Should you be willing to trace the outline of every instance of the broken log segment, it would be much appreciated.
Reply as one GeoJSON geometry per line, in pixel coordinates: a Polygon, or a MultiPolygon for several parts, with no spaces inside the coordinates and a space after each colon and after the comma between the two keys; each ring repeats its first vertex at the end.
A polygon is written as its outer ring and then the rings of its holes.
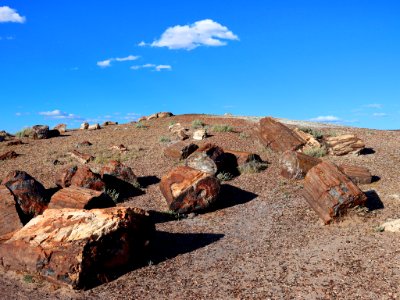
{"type": "Polygon", "coordinates": [[[282,152],[288,150],[297,150],[307,143],[298,134],[294,133],[291,129],[279,122],[270,117],[267,117],[260,120],[258,129],[258,133],[260,140],[264,146],[269,147],[273,150],[278,152],[282,152]]]}
{"type": "Polygon", "coordinates": [[[105,193],[81,187],[72,186],[67,188],[62,189],[56,192],[52,197],[49,204],[48,209],[74,208],[79,209],[86,209],[103,208],[114,207],[115,205],[114,201],[105,193]]]}
{"type": "Polygon", "coordinates": [[[237,166],[240,166],[251,161],[262,162],[262,161],[261,157],[257,154],[249,152],[232,150],[228,150],[224,149],[224,153],[229,155],[233,155],[235,157],[237,166]]]}
{"type": "Polygon", "coordinates": [[[196,144],[192,143],[188,144],[184,142],[178,142],[172,144],[165,148],[163,152],[166,157],[170,157],[170,158],[182,160],[187,158],[188,157],[199,148],[196,144]]]}
{"type": "Polygon", "coordinates": [[[320,163],[323,160],[295,151],[287,150],[281,154],[279,161],[280,171],[280,175],[288,179],[303,179],[306,175],[309,170],[313,167],[320,163]]]}
{"type": "Polygon", "coordinates": [[[68,153],[72,156],[70,157],[72,157],[78,160],[80,163],[85,164],[93,160],[95,158],[89,154],[85,154],[77,151],[75,150],[72,151],[68,153]]]}
{"type": "Polygon", "coordinates": [[[185,166],[213,175],[217,173],[218,169],[216,164],[206,153],[200,152],[195,152],[188,157],[185,162],[185,166]]]}
{"type": "Polygon", "coordinates": [[[342,135],[333,137],[329,137],[325,139],[326,146],[327,146],[329,151],[331,154],[339,156],[349,154],[358,154],[361,150],[365,148],[365,145],[363,141],[354,135],[350,134],[346,134],[348,135],[342,135]]]}
{"type": "Polygon", "coordinates": [[[20,219],[17,209],[16,203],[12,194],[4,185],[0,185],[0,235],[8,234],[20,229],[23,225],[20,219]]]}
{"type": "Polygon", "coordinates": [[[346,164],[342,164],[338,166],[341,171],[348,176],[351,180],[357,184],[370,184],[372,181],[372,175],[368,168],[357,166],[346,164]]]}
{"type": "Polygon", "coordinates": [[[107,280],[109,272],[117,270],[141,261],[145,249],[155,229],[146,212],[140,209],[132,208],[115,207],[113,208],[87,210],[67,209],[48,209],[41,215],[33,219],[9,239],[0,243],[0,261],[3,266],[12,270],[38,274],[64,284],[70,285],[74,288],[88,288],[107,280]]]}
{"type": "Polygon", "coordinates": [[[171,210],[178,213],[188,213],[205,209],[215,202],[220,190],[220,183],[217,178],[207,173],[185,166],[181,166],[175,168],[161,178],[160,189],[168,204],[170,209],[171,210]]]}
{"type": "Polygon", "coordinates": [[[355,206],[364,204],[367,198],[365,195],[350,178],[340,171],[338,167],[332,163],[327,161],[323,161],[314,167],[310,169],[305,178],[304,185],[303,196],[309,204],[324,222],[326,224],[346,213],[347,209],[355,206]]]}

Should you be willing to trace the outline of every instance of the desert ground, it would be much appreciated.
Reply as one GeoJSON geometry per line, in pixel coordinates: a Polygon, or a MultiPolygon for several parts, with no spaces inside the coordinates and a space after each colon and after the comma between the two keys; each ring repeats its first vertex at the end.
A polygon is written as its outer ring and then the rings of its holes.
{"type": "Polygon", "coordinates": [[[287,180],[279,175],[278,160],[280,156],[262,145],[252,132],[258,119],[223,116],[193,115],[182,115],[146,121],[144,129],[131,124],[115,125],[92,131],[80,130],[67,131],[62,136],[45,140],[23,139],[26,144],[10,146],[0,142],[0,154],[13,149],[21,156],[0,162],[0,180],[13,170],[25,170],[48,188],[54,187],[54,175],[67,164],[77,163],[65,153],[75,149],[77,143],[87,140],[94,145],[78,149],[97,158],[89,164],[94,170],[109,159],[116,158],[132,168],[138,177],[144,193],[127,199],[117,205],[138,207],[149,211],[156,224],[156,230],[146,261],[142,264],[109,282],[87,290],[76,290],[48,282],[32,274],[0,270],[0,294],[2,299],[396,299],[400,298],[400,234],[381,231],[379,226],[387,220],[400,218],[400,131],[387,131],[312,124],[323,132],[353,133],[364,141],[368,150],[361,155],[327,156],[323,158],[338,163],[349,163],[369,168],[376,180],[372,183],[359,186],[369,196],[365,207],[356,207],[338,221],[328,225],[323,224],[301,195],[302,181],[287,180]],[[269,167],[260,173],[244,174],[222,183],[219,199],[207,212],[187,216],[169,217],[168,208],[158,186],[161,177],[180,162],[164,156],[163,150],[168,144],[163,137],[170,137],[168,126],[172,120],[190,128],[193,120],[201,120],[210,127],[211,136],[203,141],[217,144],[223,148],[258,153],[269,167]],[[231,132],[212,132],[212,126],[216,124],[227,124],[235,129],[231,132]],[[120,144],[127,146],[128,152],[116,154],[109,147],[120,144]]]}

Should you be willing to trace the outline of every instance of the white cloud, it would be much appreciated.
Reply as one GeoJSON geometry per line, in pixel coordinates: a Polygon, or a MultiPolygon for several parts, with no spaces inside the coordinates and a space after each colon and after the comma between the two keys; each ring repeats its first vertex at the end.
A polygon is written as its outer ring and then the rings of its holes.
{"type": "Polygon", "coordinates": [[[128,55],[130,56],[122,57],[110,58],[102,61],[98,61],[96,65],[102,68],[111,67],[111,62],[115,61],[120,62],[137,60],[141,56],[128,55]]]}
{"type": "MultiPolygon", "coordinates": [[[[159,39],[150,44],[153,47],[166,47],[170,49],[182,49],[191,50],[201,46],[223,46],[227,44],[225,40],[239,40],[238,36],[236,35],[226,27],[210,19],[205,19],[189,25],[177,25],[166,29],[159,39]]],[[[138,46],[145,46],[146,42],[141,42],[138,46]]]]}
{"type": "Polygon", "coordinates": [[[339,118],[335,116],[327,115],[329,116],[320,116],[313,118],[310,119],[310,121],[319,122],[337,122],[341,121],[340,118],[339,118]]]}
{"type": "Polygon", "coordinates": [[[18,112],[16,112],[15,115],[18,116],[22,116],[22,113],[18,112]]]}
{"type": "Polygon", "coordinates": [[[143,68],[152,68],[156,66],[153,64],[148,64],[150,63],[142,65],[143,68]]]}
{"type": "Polygon", "coordinates": [[[376,117],[383,117],[387,116],[387,113],[373,113],[373,116],[376,117]]]}
{"type": "Polygon", "coordinates": [[[26,18],[18,14],[16,10],[11,8],[7,6],[0,6],[0,23],[12,22],[15,23],[24,23],[26,20],[26,18]]]}
{"type": "Polygon", "coordinates": [[[137,70],[145,68],[149,68],[154,70],[157,71],[167,70],[171,70],[173,68],[169,65],[157,65],[148,63],[146,64],[140,65],[136,65],[129,67],[133,70],[137,70]]]}
{"type": "Polygon", "coordinates": [[[147,45],[148,44],[143,41],[142,40],[139,44],[138,42],[138,46],[142,47],[147,45]]]}
{"type": "Polygon", "coordinates": [[[369,104],[365,105],[365,107],[372,108],[380,109],[384,106],[382,104],[374,103],[373,104],[369,104]]]}
{"type": "Polygon", "coordinates": [[[51,119],[66,119],[77,120],[81,120],[82,118],[74,114],[67,113],[62,111],[58,109],[51,111],[39,112],[39,115],[41,115],[51,119]]]}
{"type": "Polygon", "coordinates": [[[173,68],[169,65],[159,65],[155,67],[156,72],[157,71],[166,70],[170,70],[173,68]]]}

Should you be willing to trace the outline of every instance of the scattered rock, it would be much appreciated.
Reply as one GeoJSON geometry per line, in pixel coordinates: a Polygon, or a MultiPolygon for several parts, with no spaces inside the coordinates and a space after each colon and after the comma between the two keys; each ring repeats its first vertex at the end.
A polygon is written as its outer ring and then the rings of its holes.
{"type": "Polygon", "coordinates": [[[57,125],[52,129],[57,130],[58,130],[60,134],[62,134],[66,132],[67,130],[67,125],[62,123],[63,124],[59,124],[57,125]]]}
{"type": "Polygon", "coordinates": [[[50,136],[49,130],[49,126],[45,125],[36,125],[32,127],[32,132],[31,132],[29,137],[35,139],[48,139],[50,136]]]}
{"type": "Polygon", "coordinates": [[[177,123],[169,126],[169,131],[176,137],[180,140],[184,140],[190,137],[187,135],[186,130],[180,123],[177,123]]]}
{"type": "Polygon", "coordinates": [[[321,162],[322,160],[302,153],[290,150],[287,150],[281,154],[279,161],[280,171],[280,175],[288,179],[303,179],[306,175],[309,170],[321,162]]]}
{"type": "Polygon", "coordinates": [[[176,159],[182,160],[185,159],[199,148],[198,145],[192,143],[188,144],[187,144],[183,142],[179,142],[172,144],[164,149],[164,155],[171,158],[176,159]]]}
{"type": "Polygon", "coordinates": [[[96,124],[90,125],[89,126],[87,129],[90,130],[97,130],[102,128],[100,126],[97,122],[96,124]]]}
{"type": "Polygon", "coordinates": [[[170,112],[161,112],[157,113],[158,118],[165,118],[175,116],[170,112]]]}
{"type": "Polygon", "coordinates": [[[196,140],[202,140],[206,138],[207,137],[207,133],[206,129],[198,129],[193,132],[193,139],[196,140]]]}
{"type": "Polygon", "coordinates": [[[139,122],[139,123],[147,120],[147,117],[145,116],[143,116],[139,118],[137,122],[139,122]]]}
{"type": "Polygon", "coordinates": [[[296,128],[293,130],[302,140],[306,141],[305,148],[319,148],[322,146],[317,139],[314,138],[314,136],[299,129],[300,128],[296,128]]]}
{"type": "Polygon", "coordinates": [[[396,219],[385,222],[379,227],[383,229],[382,230],[390,232],[400,232],[400,219],[396,219]]]}
{"type": "Polygon", "coordinates": [[[122,144],[118,145],[115,145],[110,148],[112,150],[114,150],[122,152],[128,151],[128,149],[122,144]]]}
{"type": "Polygon", "coordinates": [[[217,165],[216,164],[206,153],[200,152],[195,152],[188,157],[185,162],[185,165],[194,169],[207,173],[211,175],[215,175],[218,171],[217,165]]]}
{"type": "Polygon", "coordinates": [[[118,125],[118,122],[109,121],[105,121],[102,125],[103,127],[106,126],[114,125],[118,125]]]}
{"type": "Polygon", "coordinates": [[[107,280],[109,272],[119,269],[140,261],[151,236],[155,230],[154,225],[150,221],[148,215],[145,211],[135,208],[114,207],[115,208],[87,210],[65,209],[48,209],[41,215],[32,220],[23,228],[15,233],[10,239],[0,243],[0,261],[5,268],[13,270],[31,273],[37,273],[52,280],[65,284],[70,285],[74,288],[88,288],[107,280]]]}
{"type": "Polygon", "coordinates": [[[338,166],[340,170],[350,178],[354,183],[359,184],[370,184],[372,181],[372,175],[368,168],[362,167],[346,164],[342,164],[338,166]]]}
{"type": "Polygon", "coordinates": [[[13,195],[4,185],[0,185],[0,235],[8,234],[13,232],[23,227],[23,225],[20,219],[17,209],[16,203],[13,195]]]}
{"type": "Polygon", "coordinates": [[[12,146],[26,144],[20,140],[15,140],[14,141],[10,141],[5,145],[9,146],[12,146]]]}
{"type": "Polygon", "coordinates": [[[114,202],[108,195],[103,192],[97,191],[90,189],[74,186],[69,186],[71,187],[64,188],[58,191],[52,196],[49,204],[48,209],[55,209],[68,208],[85,209],[106,208],[115,206],[114,202]]]}
{"type": "Polygon", "coordinates": [[[158,118],[158,114],[156,113],[154,114],[153,114],[147,117],[146,119],[148,120],[157,119],[158,118]]]}
{"type": "Polygon", "coordinates": [[[365,145],[363,141],[355,136],[356,135],[349,134],[348,135],[344,135],[333,137],[327,137],[325,140],[326,146],[327,144],[328,149],[331,154],[339,156],[349,154],[358,154],[361,150],[365,148],[365,145]]]}
{"type": "Polygon", "coordinates": [[[168,204],[170,210],[179,213],[190,213],[196,211],[205,209],[216,200],[220,190],[220,184],[217,178],[207,173],[184,166],[179,166],[170,171],[170,172],[162,177],[160,184],[160,189],[168,204]]]}
{"type": "Polygon", "coordinates": [[[87,130],[89,127],[89,123],[85,122],[81,124],[80,129],[83,130],[87,130]]]}
{"type": "Polygon", "coordinates": [[[87,154],[81,153],[75,150],[74,150],[71,152],[68,153],[74,158],[77,159],[80,163],[85,164],[93,160],[95,158],[89,154],[87,154]]]}
{"type": "Polygon", "coordinates": [[[16,158],[17,156],[18,158],[18,154],[14,151],[9,151],[1,155],[0,156],[0,161],[2,161],[16,158]]]}
{"type": "Polygon", "coordinates": [[[347,209],[355,206],[364,204],[367,198],[363,192],[348,177],[339,170],[337,166],[332,163],[327,161],[323,161],[314,167],[310,169],[305,178],[304,185],[303,195],[309,204],[319,216],[326,224],[338,217],[345,214],[347,209]]]}
{"type": "Polygon", "coordinates": [[[126,182],[135,186],[139,185],[138,184],[137,178],[132,169],[129,167],[120,162],[116,161],[109,161],[107,164],[102,167],[101,172],[101,176],[105,181],[105,178],[110,177],[114,177],[124,182],[126,182]]]}
{"type": "Polygon", "coordinates": [[[78,168],[77,166],[68,166],[60,171],[56,174],[55,181],[56,185],[62,188],[65,188],[71,186],[71,182],[72,178],[75,174],[78,168]]]}
{"type": "Polygon", "coordinates": [[[100,175],[97,174],[92,172],[88,166],[79,166],[76,170],[75,174],[72,177],[70,181],[71,185],[72,186],[76,186],[95,190],[99,191],[103,191],[105,188],[105,184],[102,180],[100,176],[100,175]]]}
{"type": "Polygon", "coordinates": [[[307,143],[299,136],[286,126],[270,117],[267,117],[260,120],[259,125],[258,131],[257,133],[260,139],[264,146],[269,147],[273,150],[279,152],[283,152],[287,150],[297,150],[307,143]]]}
{"type": "Polygon", "coordinates": [[[86,141],[81,142],[77,143],[75,147],[77,148],[91,146],[92,144],[92,143],[86,140],[86,141]]]}
{"type": "Polygon", "coordinates": [[[22,211],[28,218],[39,215],[46,209],[48,202],[46,195],[46,191],[43,185],[27,173],[23,171],[12,171],[3,179],[2,184],[6,186],[10,190],[22,211]]]}

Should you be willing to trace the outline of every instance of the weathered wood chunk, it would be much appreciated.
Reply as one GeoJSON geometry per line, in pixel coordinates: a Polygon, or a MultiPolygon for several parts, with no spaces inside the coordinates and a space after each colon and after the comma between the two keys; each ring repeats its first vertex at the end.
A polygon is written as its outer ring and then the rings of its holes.
{"type": "Polygon", "coordinates": [[[260,120],[259,124],[258,133],[260,140],[266,147],[270,147],[273,151],[282,152],[288,150],[296,150],[302,147],[306,142],[298,134],[294,133],[291,129],[279,122],[270,117],[267,117],[260,120]]]}
{"type": "Polygon", "coordinates": [[[220,184],[218,179],[207,173],[188,167],[182,166],[175,168],[161,178],[160,189],[167,202],[169,209],[178,213],[188,213],[199,210],[205,209],[215,202],[218,196],[220,189],[220,184]]]}
{"type": "Polygon", "coordinates": [[[69,152],[70,156],[78,160],[80,163],[85,164],[93,160],[95,158],[89,154],[85,154],[77,151],[75,150],[71,151],[73,152],[69,152]]]}
{"type": "Polygon", "coordinates": [[[323,161],[314,167],[310,169],[305,178],[304,185],[303,196],[309,204],[319,216],[326,224],[338,217],[345,214],[348,208],[364,204],[367,198],[363,192],[348,177],[339,170],[337,166],[332,163],[327,161],[323,161]]]}
{"type": "Polygon", "coordinates": [[[101,129],[100,125],[98,123],[94,123],[96,124],[89,125],[87,129],[90,130],[96,130],[101,129]]]}
{"type": "Polygon", "coordinates": [[[165,148],[163,152],[165,156],[175,159],[177,159],[181,160],[185,159],[199,148],[198,145],[192,143],[188,144],[183,142],[179,142],[172,144],[165,148]]]}
{"type": "Polygon", "coordinates": [[[194,169],[207,173],[211,175],[215,175],[218,171],[217,165],[216,164],[206,153],[200,152],[195,152],[188,157],[185,162],[185,165],[194,169]]]}
{"type": "Polygon", "coordinates": [[[63,123],[59,124],[58,124],[52,129],[57,130],[58,130],[60,134],[65,133],[67,130],[67,125],[63,123]]]}
{"type": "Polygon", "coordinates": [[[17,156],[18,158],[18,154],[14,151],[9,151],[1,155],[0,156],[0,161],[2,161],[16,158],[17,156]]]}
{"type": "Polygon", "coordinates": [[[372,181],[372,175],[368,168],[362,167],[346,164],[342,164],[338,166],[341,171],[348,176],[351,180],[357,184],[370,184],[372,181]]]}
{"type": "Polygon", "coordinates": [[[196,140],[202,140],[206,138],[207,137],[207,133],[206,129],[199,129],[193,132],[193,139],[196,140]]]}
{"type": "Polygon", "coordinates": [[[150,221],[145,211],[135,208],[114,207],[113,208],[86,210],[68,209],[48,209],[41,215],[33,219],[9,239],[0,243],[0,260],[3,266],[12,270],[35,273],[64,284],[70,285],[74,288],[80,288],[91,287],[107,280],[109,272],[133,263],[138,262],[142,259],[142,255],[154,231],[154,225],[150,221]]]}
{"type": "Polygon", "coordinates": [[[120,162],[113,160],[114,161],[109,161],[107,164],[102,167],[101,172],[100,172],[103,179],[107,177],[114,177],[122,181],[136,186],[138,183],[137,178],[132,169],[128,166],[127,166],[120,162]]]}
{"type": "Polygon", "coordinates": [[[71,184],[72,177],[73,177],[78,169],[78,167],[76,166],[69,166],[65,168],[64,168],[56,174],[55,181],[56,185],[63,188],[69,187],[71,184]]]}
{"type": "Polygon", "coordinates": [[[22,145],[25,143],[20,140],[13,140],[15,141],[10,141],[5,145],[9,146],[22,145]]]}
{"type": "Polygon", "coordinates": [[[45,125],[36,125],[32,127],[32,132],[30,133],[30,137],[34,139],[47,139],[50,137],[49,134],[49,126],[45,125]]]}
{"type": "Polygon", "coordinates": [[[16,203],[12,194],[4,185],[0,185],[0,235],[8,234],[20,229],[23,225],[20,219],[17,209],[16,203]]]}
{"type": "Polygon", "coordinates": [[[74,208],[79,209],[86,209],[103,208],[114,207],[115,205],[114,201],[106,194],[102,192],[84,188],[73,186],[61,189],[54,194],[51,198],[48,208],[49,209],[74,208]]]}
{"type": "Polygon", "coordinates": [[[333,137],[329,137],[325,139],[325,142],[327,146],[329,151],[331,154],[339,156],[349,154],[358,154],[361,150],[365,148],[365,145],[363,141],[354,135],[350,134],[346,135],[344,135],[333,137]]]}
{"type": "Polygon", "coordinates": [[[254,161],[258,162],[262,162],[262,161],[261,157],[257,154],[249,152],[242,151],[228,150],[224,149],[224,153],[228,155],[232,155],[235,157],[237,166],[240,166],[249,162],[254,161]]]}
{"type": "Polygon", "coordinates": [[[280,175],[288,179],[303,179],[306,175],[309,170],[313,167],[320,163],[323,160],[295,151],[287,150],[281,154],[279,161],[280,171],[280,175]]]}
{"type": "Polygon", "coordinates": [[[105,184],[101,178],[100,175],[95,173],[91,171],[89,167],[85,166],[79,166],[76,171],[75,173],[70,180],[71,186],[75,186],[82,187],[99,191],[103,191],[105,187],[105,184]]]}

